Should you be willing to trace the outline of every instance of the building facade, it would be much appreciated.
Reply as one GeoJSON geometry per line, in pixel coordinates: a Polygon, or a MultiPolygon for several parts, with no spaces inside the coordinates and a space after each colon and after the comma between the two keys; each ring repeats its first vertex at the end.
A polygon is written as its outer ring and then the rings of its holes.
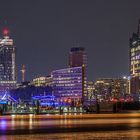
{"type": "Polygon", "coordinates": [[[102,79],[97,79],[97,80],[94,85],[94,94],[100,98],[102,100],[108,100],[112,98],[118,98],[118,99],[122,96],[124,96],[128,94],[129,94],[129,89],[128,91],[129,85],[129,83],[127,78],[100,78],[102,79]]]}
{"type": "Polygon", "coordinates": [[[75,47],[71,48],[69,55],[69,66],[72,67],[78,67],[84,65],[85,65],[86,68],[87,66],[87,55],[85,49],[86,48],[80,47],[75,47]]]}
{"type": "Polygon", "coordinates": [[[15,87],[16,83],[16,69],[15,52],[15,47],[13,41],[14,40],[10,38],[8,29],[4,29],[3,33],[3,37],[4,38],[0,39],[0,93],[6,92],[11,89],[15,87]]]}
{"type": "Polygon", "coordinates": [[[37,86],[35,87],[42,86],[52,86],[52,77],[50,76],[45,76],[47,77],[42,77],[34,78],[32,81],[32,85],[37,86]]]}
{"type": "MultiPolygon", "coordinates": [[[[87,54],[85,48],[81,47],[75,47],[71,48],[71,49],[69,53],[69,66],[70,68],[75,67],[82,67],[83,69],[84,86],[84,89],[87,89],[87,54]]],[[[84,90],[83,96],[84,100],[87,100],[88,98],[87,90],[84,90]]]]}
{"type": "Polygon", "coordinates": [[[130,39],[130,52],[129,50],[130,56],[130,76],[131,74],[130,86],[131,88],[130,89],[131,91],[129,92],[134,93],[140,93],[140,20],[139,20],[137,33],[133,33],[131,38],[130,39]]]}
{"type": "Polygon", "coordinates": [[[88,96],[88,100],[90,100],[94,98],[94,92],[95,88],[94,87],[94,83],[92,81],[88,81],[87,84],[87,88],[88,96]]]}
{"type": "Polygon", "coordinates": [[[84,89],[84,85],[83,68],[81,67],[72,67],[74,68],[69,68],[63,69],[52,71],[52,77],[53,91],[53,95],[60,99],[60,101],[67,103],[71,105],[81,105],[83,100],[84,89]]]}

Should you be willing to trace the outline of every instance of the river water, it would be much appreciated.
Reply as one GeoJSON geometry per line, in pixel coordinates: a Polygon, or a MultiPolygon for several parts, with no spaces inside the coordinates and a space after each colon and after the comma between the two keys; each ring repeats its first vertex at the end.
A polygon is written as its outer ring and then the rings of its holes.
{"type": "Polygon", "coordinates": [[[8,116],[0,117],[0,140],[125,140],[123,139],[130,140],[140,140],[140,118],[138,117],[128,117],[123,118],[121,117],[117,118],[117,114],[116,117],[112,117],[112,115],[107,115],[111,117],[112,118],[100,118],[98,119],[99,116],[97,114],[97,118],[72,118],[68,118],[63,116],[59,116],[58,118],[51,116],[50,117],[44,116],[13,116],[8,116]]]}
{"type": "Polygon", "coordinates": [[[66,133],[62,133],[46,134],[39,134],[23,135],[6,135],[0,136],[0,140],[140,140],[140,130],[127,130],[123,131],[107,131],[91,132],[82,132],[66,133]]]}

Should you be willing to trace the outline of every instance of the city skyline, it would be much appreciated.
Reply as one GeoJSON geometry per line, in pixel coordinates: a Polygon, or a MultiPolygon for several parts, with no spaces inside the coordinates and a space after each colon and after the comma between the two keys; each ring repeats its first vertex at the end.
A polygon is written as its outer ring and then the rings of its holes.
{"type": "Polygon", "coordinates": [[[0,26],[1,29],[6,26],[10,29],[10,35],[14,40],[17,50],[18,77],[21,77],[21,73],[20,71],[23,64],[26,64],[27,75],[26,79],[29,80],[33,79],[36,76],[40,76],[49,75],[53,70],[65,68],[68,66],[68,55],[70,48],[77,46],[79,47],[83,47],[86,49],[88,57],[88,80],[95,80],[96,78],[109,77],[118,77],[129,74],[129,52],[128,54],[129,46],[129,39],[134,31],[136,32],[138,23],[139,15],[139,6],[140,2],[138,1],[133,2],[132,0],[113,2],[109,0],[107,2],[101,1],[89,1],[85,3],[84,1],[69,1],[71,2],[59,1],[48,2],[44,1],[31,3],[34,1],[19,3],[17,0],[10,2],[8,6],[7,3],[3,1],[0,7],[1,7],[0,26]],[[103,11],[106,10],[106,13],[103,11]],[[133,13],[131,12],[133,9],[133,13]]]}
{"type": "Polygon", "coordinates": [[[9,1],[5,0],[1,0],[0,5],[0,139],[9,139],[20,140],[27,139],[32,140],[49,139],[70,140],[74,139],[78,140],[101,139],[140,139],[140,47],[140,0],[39,0],[13,0],[9,1]]]}

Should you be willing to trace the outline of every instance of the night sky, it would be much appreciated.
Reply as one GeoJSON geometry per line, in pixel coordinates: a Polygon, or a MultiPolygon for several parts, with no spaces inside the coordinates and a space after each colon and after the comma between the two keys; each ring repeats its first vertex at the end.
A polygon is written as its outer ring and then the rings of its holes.
{"type": "Polygon", "coordinates": [[[0,25],[1,31],[4,26],[9,28],[11,33],[11,37],[14,39],[17,50],[17,55],[18,79],[21,80],[21,75],[20,71],[22,64],[25,64],[27,72],[26,75],[26,79],[30,80],[35,77],[49,75],[52,70],[59,69],[67,67],[68,63],[68,54],[71,47],[80,46],[85,47],[87,51],[88,57],[88,76],[89,80],[94,80],[97,78],[113,77],[117,77],[129,74],[129,58],[128,60],[129,38],[131,37],[132,33],[137,31],[138,20],[140,17],[140,0],[21,0],[0,0],[0,25]]]}

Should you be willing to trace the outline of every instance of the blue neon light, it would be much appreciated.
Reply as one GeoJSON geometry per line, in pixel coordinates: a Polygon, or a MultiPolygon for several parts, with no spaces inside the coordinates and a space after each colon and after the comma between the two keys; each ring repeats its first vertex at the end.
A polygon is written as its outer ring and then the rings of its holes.
{"type": "Polygon", "coordinates": [[[0,104],[7,104],[7,101],[0,101],[0,104]]]}
{"type": "Polygon", "coordinates": [[[35,96],[31,98],[34,99],[40,99],[49,98],[53,99],[57,97],[54,96],[52,95],[49,95],[45,96],[35,96]]]}
{"type": "Polygon", "coordinates": [[[17,102],[14,98],[9,95],[10,94],[5,93],[1,99],[0,100],[2,100],[2,102],[9,101],[9,100],[12,101],[17,102]]]}
{"type": "Polygon", "coordinates": [[[42,102],[44,103],[39,103],[43,106],[48,106],[46,105],[50,106],[54,105],[58,105],[60,103],[56,103],[46,102],[42,102]]]}

